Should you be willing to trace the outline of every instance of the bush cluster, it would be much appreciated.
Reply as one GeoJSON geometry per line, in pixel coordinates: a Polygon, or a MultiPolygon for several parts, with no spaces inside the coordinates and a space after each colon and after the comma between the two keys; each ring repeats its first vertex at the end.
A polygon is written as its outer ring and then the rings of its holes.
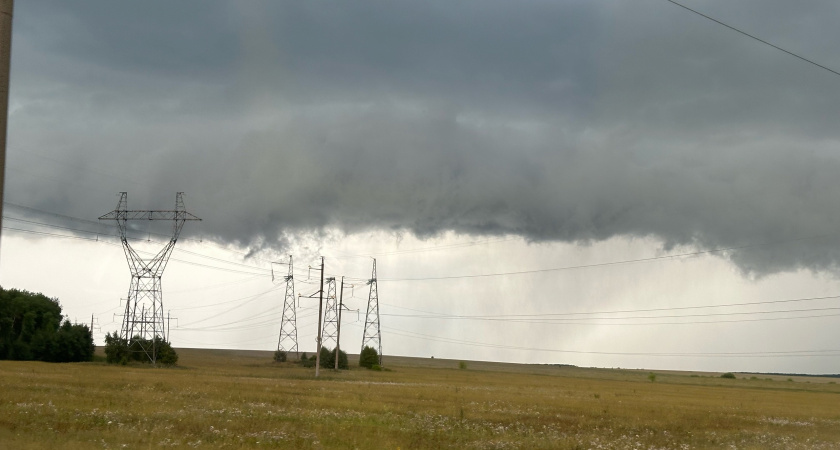
{"type": "Polygon", "coordinates": [[[5,290],[0,286],[0,359],[9,360],[37,360],[51,362],[71,362],[92,360],[95,348],[91,331],[86,325],[75,325],[64,319],[61,313],[61,307],[57,299],[48,298],[42,294],[14,289],[5,290]]]}
{"type": "MultiPolygon", "coordinates": [[[[336,349],[331,350],[322,346],[320,354],[320,368],[330,369],[335,368],[336,349]]],[[[308,357],[304,351],[301,355],[299,363],[305,367],[315,367],[316,361],[316,354],[308,357]]],[[[344,370],[349,369],[347,354],[343,351],[339,351],[338,368],[344,370]]]]}
{"type": "Polygon", "coordinates": [[[120,337],[116,332],[106,334],[105,343],[106,362],[114,364],[127,364],[131,361],[145,363],[152,362],[148,354],[155,353],[156,363],[168,366],[175,365],[179,359],[176,351],[172,348],[170,343],[157,336],[152,340],[146,339],[136,336],[129,341],[120,337]]]}

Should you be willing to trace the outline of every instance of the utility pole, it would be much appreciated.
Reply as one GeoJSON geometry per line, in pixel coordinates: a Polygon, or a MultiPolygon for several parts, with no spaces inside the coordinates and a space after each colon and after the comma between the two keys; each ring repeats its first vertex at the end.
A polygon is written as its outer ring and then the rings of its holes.
{"type": "Polygon", "coordinates": [[[14,4],[14,0],[0,0],[0,224],[2,220],[5,177],[6,143],[7,139],[8,106],[10,79],[10,64],[12,32],[12,23],[14,4]]]}
{"type": "Polygon", "coordinates": [[[176,205],[174,210],[127,210],[127,192],[121,192],[117,209],[100,217],[99,220],[113,220],[117,222],[123,249],[132,275],[120,337],[133,348],[132,341],[136,341],[140,351],[145,353],[154,365],[156,362],[158,338],[168,342],[168,332],[164,323],[161,278],[180,234],[185,221],[197,221],[202,220],[185,210],[182,191],[176,194],[176,205]],[[171,240],[152,259],[143,259],[129,244],[127,235],[128,227],[126,223],[131,220],[173,220],[173,230],[171,240]]]}
{"type": "Polygon", "coordinates": [[[320,358],[322,339],[322,332],[321,323],[323,311],[323,300],[324,268],[324,258],[322,255],[321,260],[321,277],[320,281],[319,302],[318,324],[317,345],[315,375],[316,379],[319,375],[320,358]]]}
{"type": "Polygon", "coordinates": [[[100,328],[98,321],[98,317],[97,319],[93,313],[91,316],[90,328],[90,332],[91,338],[95,340],[95,334],[94,336],[95,331],[101,331],[101,326],[100,328]]]}
{"type": "Polygon", "coordinates": [[[378,291],[377,280],[376,259],[373,259],[373,266],[371,278],[367,282],[370,286],[369,298],[368,303],[362,343],[362,351],[367,346],[371,346],[378,351],[379,364],[381,367],[382,361],[382,355],[381,336],[379,316],[378,291]],[[375,342],[376,346],[370,345],[375,342]]]}

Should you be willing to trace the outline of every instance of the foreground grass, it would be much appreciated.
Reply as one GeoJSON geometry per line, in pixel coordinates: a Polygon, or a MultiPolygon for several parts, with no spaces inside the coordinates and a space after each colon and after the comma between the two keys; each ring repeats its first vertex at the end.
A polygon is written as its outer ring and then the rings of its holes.
{"type": "Polygon", "coordinates": [[[314,369],[271,363],[271,352],[244,352],[182,349],[180,367],[167,369],[132,366],[110,366],[98,363],[58,364],[0,361],[0,442],[4,448],[231,448],[254,447],[303,448],[662,448],[840,448],[840,388],[835,384],[779,379],[726,379],[674,373],[657,374],[655,383],[649,381],[647,372],[473,363],[459,371],[457,361],[386,359],[393,371],[377,372],[358,369],[340,372],[322,371],[322,379],[313,379],[314,369]]]}

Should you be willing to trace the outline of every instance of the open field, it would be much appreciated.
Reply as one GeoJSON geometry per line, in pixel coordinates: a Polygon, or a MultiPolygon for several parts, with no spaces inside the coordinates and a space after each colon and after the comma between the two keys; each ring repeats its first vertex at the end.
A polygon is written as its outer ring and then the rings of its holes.
{"type": "Polygon", "coordinates": [[[840,387],[831,379],[754,376],[738,374],[738,379],[723,379],[714,374],[657,372],[654,383],[641,371],[470,362],[461,370],[457,361],[390,357],[384,361],[390,371],[375,372],[357,368],[342,372],[322,371],[322,379],[313,379],[314,370],[271,362],[271,352],[179,349],[180,367],[167,369],[136,366],[111,366],[100,363],[58,364],[0,361],[0,448],[234,448],[253,447],[302,448],[757,448],[840,448],[840,387]]]}

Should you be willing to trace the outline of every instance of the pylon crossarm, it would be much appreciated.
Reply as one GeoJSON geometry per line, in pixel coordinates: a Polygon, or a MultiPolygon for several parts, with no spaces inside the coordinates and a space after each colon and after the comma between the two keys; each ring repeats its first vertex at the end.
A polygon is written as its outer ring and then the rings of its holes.
{"type": "Polygon", "coordinates": [[[115,220],[119,221],[136,220],[164,220],[195,221],[203,220],[186,211],[168,210],[115,210],[99,217],[99,220],[115,220]]]}

